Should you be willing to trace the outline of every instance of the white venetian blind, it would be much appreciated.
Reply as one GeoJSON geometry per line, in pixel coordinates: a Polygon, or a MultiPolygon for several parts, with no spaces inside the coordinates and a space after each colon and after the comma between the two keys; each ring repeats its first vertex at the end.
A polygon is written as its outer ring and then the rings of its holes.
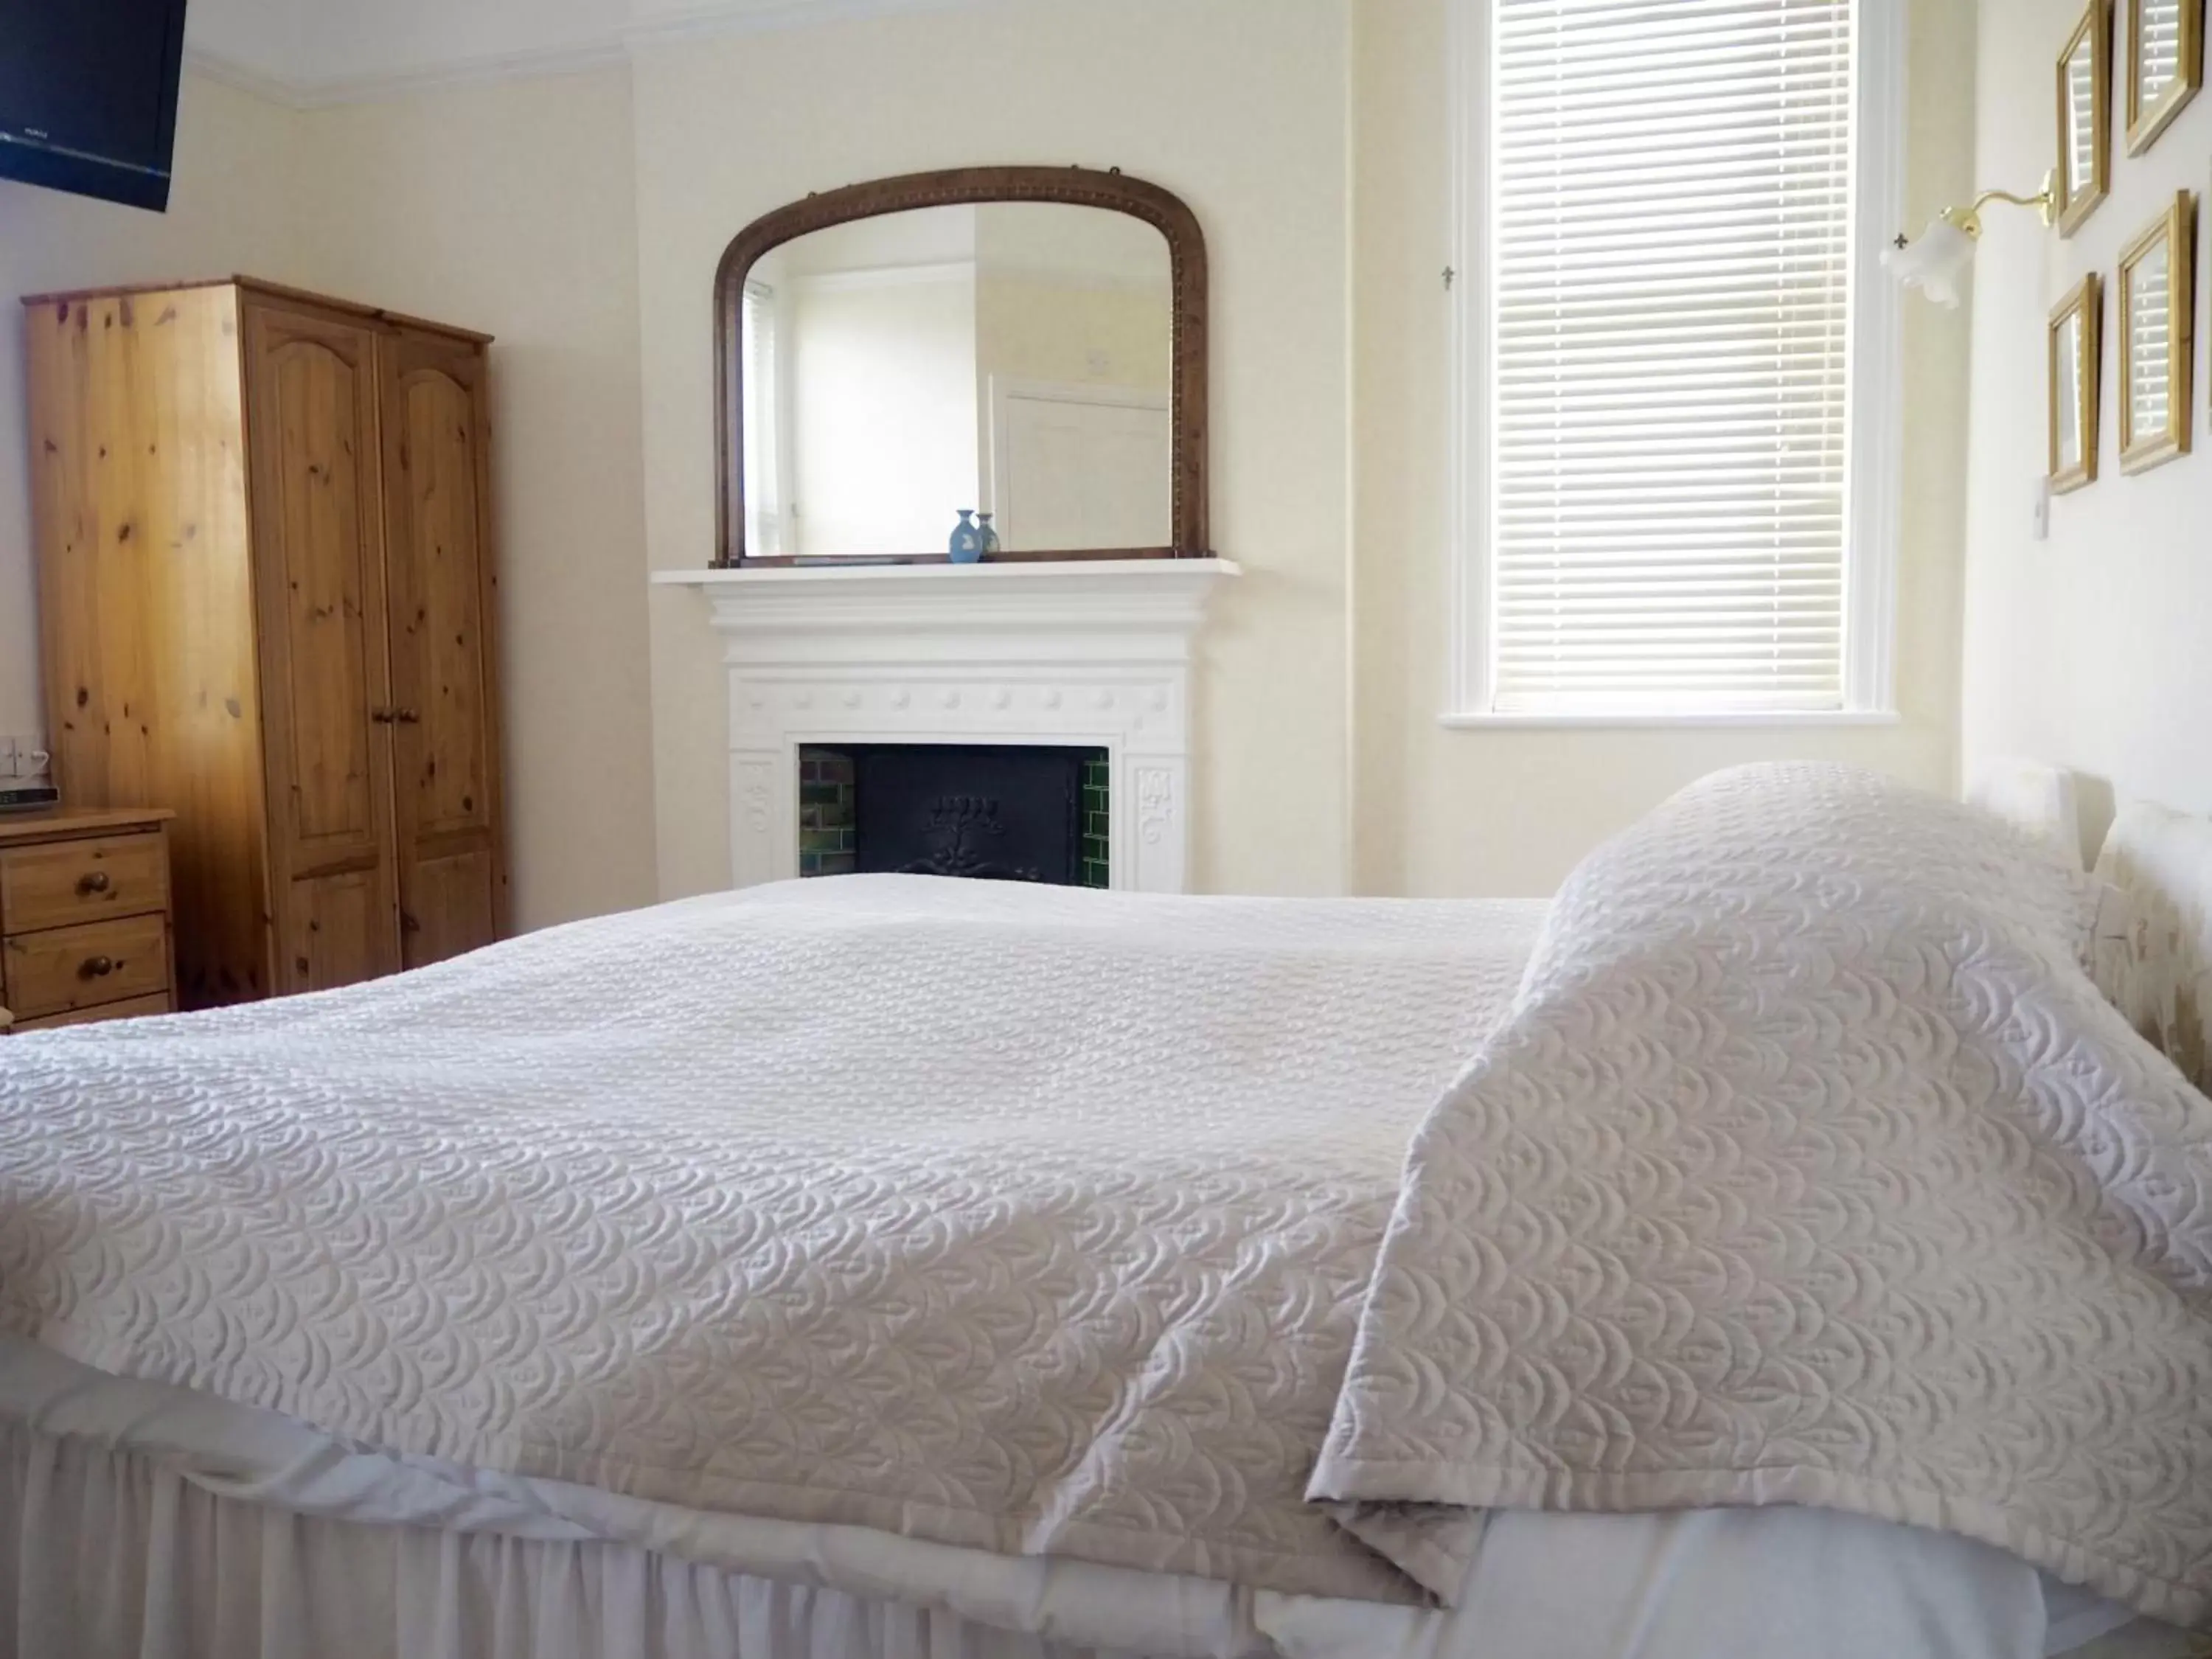
{"type": "Polygon", "coordinates": [[[1657,714],[1837,710],[1844,700],[1848,344],[1854,102],[1853,0],[1493,0],[1491,184],[1492,453],[1490,604],[1492,708],[1506,714],[1657,714]]]}
{"type": "Polygon", "coordinates": [[[782,390],[775,295],[767,284],[748,280],[742,292],[740,342],[746,406],[744,424],[743,482],[746,515],[745,538],[747,552],[757,557],[785,554],[779,441],[781,428],[782,390]]]}

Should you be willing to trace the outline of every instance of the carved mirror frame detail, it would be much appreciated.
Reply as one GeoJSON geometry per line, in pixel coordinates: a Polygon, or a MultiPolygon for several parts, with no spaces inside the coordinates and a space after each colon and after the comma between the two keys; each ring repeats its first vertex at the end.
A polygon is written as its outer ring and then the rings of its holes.
{"type": "Polygon", "coordinates": [[[943,553],[798,559],[749,556],[744,544],[745,517],[741,453],[744,390],[738,349],[745,274],[763,254],[802,235],[854,221],[927,207],[1029,200],[1099,208],[1133,216],[1158,230],[1167,241],[1171,267],[1171,547],[994,555],[1001,562],[1210,556],[1208,490],[1207,261],[1202,232],[1189,206],[1165,188],[1112,170],[1035,166],[1002,166],[951,169],[896,176],[810,195],[752,222],[727,246],[717,269],[714,295],[717,501],[716,567],[944,562],[943,553]]]}

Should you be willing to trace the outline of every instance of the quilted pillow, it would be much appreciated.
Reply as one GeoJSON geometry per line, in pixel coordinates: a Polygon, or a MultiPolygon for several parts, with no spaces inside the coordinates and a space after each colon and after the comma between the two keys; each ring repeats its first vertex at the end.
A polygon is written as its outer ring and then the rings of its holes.
{"type": "Polygon", "coordinates": [[[1684,790],[1577,866],[1559,895],[1523,986],[1558,969],[1559,957],[1606,955],[1607,941],[1643,951],[1668,932],[1790,922],[1801,908],[1832,915],[1905,900],[1941,911],[1976,912],[2085,966],[2093,960],[2101,884],[2050,841],[2027,834],[1980,808],[1945,800],[1869,771],[1829,764],[1775,762],[1719,770],[1684,790]],[[1762,884],[1772,887],[1762,902],[1753,897],[1762,884]]]}

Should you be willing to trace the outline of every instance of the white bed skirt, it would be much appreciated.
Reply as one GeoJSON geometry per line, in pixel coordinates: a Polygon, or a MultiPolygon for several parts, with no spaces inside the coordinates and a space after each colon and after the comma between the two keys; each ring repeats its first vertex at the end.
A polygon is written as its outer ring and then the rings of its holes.
{"type": "Polygon", "coordinates": [[[38,1659],[1076,1659],[1093,1653],[933,1612],[688,1565],[635,1547],[364,1523],[294,1514],[207,1492],[153,1457],[7,1425],[0,1439],[0,1652],[38,1659]]]}

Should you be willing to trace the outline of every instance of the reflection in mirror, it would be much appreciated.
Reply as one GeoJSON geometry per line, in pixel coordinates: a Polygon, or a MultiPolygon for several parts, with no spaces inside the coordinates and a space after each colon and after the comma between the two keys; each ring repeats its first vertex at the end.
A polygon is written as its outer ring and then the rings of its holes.
{"type": "Polygon", "coordinates": [[[2067,61],[2067,177],[2069,193],[2078,197],[2094,188],[2095,172],[2094,65],[2093,44],[2086,39],[2078,41],[2067,61]]]}
{"type": "Polygon", "coordinates": [[[2126,118],[2130,154],[2140,154],[2148,149],[2200,87],[2203,77],[2203,0],[2130,0],[2129,57],[2127,62],[2126,118]]]}
{"type": "Polygon", "coordinates": [[[2057,377],[2053,404],[2057,422],[2057,470],[2065,473],[2081,465],[2082,453],[2081,422],[2081,319],[2078,312],[2069,315],[2061,325],[2057,343],[2056,369],[2057,377]]]}
{"type": "Polygon", "coordinates": [[[2135,24],[2132,40],[2138,96],[2143,105],[2153,104],[2166,93],[2178,77],[2180,64],[2181,0],[2135,0],[2135,24]]]}
{"type": "Polygon", "coordinates": [[[2169,418],[2172,391],[2169,368],[2172,347],[2172,323],[2167,298],[2171,274],[2169,249],[2162,240],[2145,253],[2129,272],[2127,329],[2129,404],[2132,429],[2140,434],[2164,430],[2169,418]]]}
{"type": "Polygon", "coordinates": [[[2124,470],[2135,472],[2188,451],[2191,446],[2194,224],[2192,196],[2185,191],[2121,253],[2118,319],[2121,332],[2121,459],[2124,470]]]}
{"type": "Polygon", "coordinates": [[[1141,219],[1103,209],[1037,200],[917,208],[842,223],[784,242],[761,257],[745,275],[741,315],[745,544],[752,556],[834,559],[943,554],[963,514],[987,514],[1006,553],[1165,548],[1173,544],[1170,418],[1174,345],[1170,257],[1165,237],[1141,219]]]}
{"type": "Polygon", "coordinates": [[[2058,164],[2057,170],[2057,221],[2062,234],[2070,235],[2104,198],[2109,187],[2110,137],[2108,128],[2108,93],[2110,70],[2111,0],[2090,0],[2057,60],[2058,164]]]}
{"type": "Polygon", "coordinates": [[[2094,481],[2097,475],[2099,438],[2099,376],[2101,290],[2099,279],[2093,272],[2051,313],[2049,332],[2049,482],[2052,493],[2064,493],[2094,481]]]}

